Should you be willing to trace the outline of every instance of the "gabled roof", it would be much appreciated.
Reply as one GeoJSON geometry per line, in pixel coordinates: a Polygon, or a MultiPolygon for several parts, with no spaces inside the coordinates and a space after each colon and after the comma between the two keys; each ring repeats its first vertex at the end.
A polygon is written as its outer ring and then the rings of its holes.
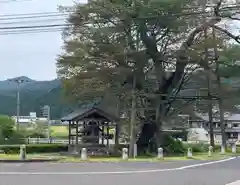
{"type": "Polygon", "coordinates": [[[120,118],[117,118],[116,116],[109,113],[102,108],[98,106],[100,105],[92,104],[94,105],[87,106],[80,108],[66,116],[62,118],[61,117],[61,121],[80,121],[89,116],[94,115],[92,114],[97,114],[105,118],[109,121],[114,122],[112,121],[116,121],[120,118]]]}

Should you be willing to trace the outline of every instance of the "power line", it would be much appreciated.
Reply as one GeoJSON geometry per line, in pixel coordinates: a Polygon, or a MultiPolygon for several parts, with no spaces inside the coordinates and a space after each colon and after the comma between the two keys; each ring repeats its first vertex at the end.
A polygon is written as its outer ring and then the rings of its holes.
{"type": "Polygon", "coordinates": [[[18,31],[20,30],[6,31],[0,31],[0,35],[14,35],[29,34],[36,34],[40,33],[53,32],[59,32],[63,31],[64,27],[63,28],[59,28],[43,29],[36,29],[26,30],[18,31]]]}
{"type": "Polygon", "coordinates": [[[57,12],[34,12],[36,13],[31,13],[17,14],[6,14],[0,15],[0,17],[19,17],[20,15],[20,17],[24,16],[28,16],[41,15],[50,15],[54,14],[52,15],[57,14],[63,14],[65,13],[57,12]]]}
{"type": "MultiPolygon", "coordinates": [[[[46,28],[58,28],[56,27],[64,28],[66,26],[73,25],[69,23],[64,23],[66,24],[50,24],[36,25],[20,26],[3,27],[0,27],[0,30],[6,31],[10,31],[17,30],[21,32],[24,31],[21,29],[27,29],[27,30],[31,29],[46,28]]],[[[191,12],[189,13],[183,13],[176,15],[177,14],[170,15],[166,15],[166,17],[177,16],[177,17],[182,16],[198,14],[202,14],[202,12],[191,12]]],[[[145,19],[158,18],[155,16],[153,17],[147,17],[135,18],[138,19],[145,19]]],[[[2,32],[2,36],[4,34],[10,34],[10,32],[6,33],[7,32],[3,33],[2,32]]],[[[14,24],[14,22],[6,23],[4,24],[14,24]]],[[[16,23],[25,23],[20,21],[16,23]]],[[[44,32],[47,31],[49,30],[44,30],[44,32]]],[[[204,11],[206,13],[210,13],[205,11],[204,11]]],[[[41,20],[37,20],[35,21],[39,21],[41,20]]],[[[88,24],[87,22],[84,24],[88,24]]],[[[46,16],[48,15],[43,15],[46,16]]],[[[99,22],[101,21],[100,19],[99,22]]],[[[33,31],[35,30],[30,30],[33,31]]],[[[58,14],[57,16],[59,16],[58,14]]],[[[36,31],[38,31],[37,29],[36,31]]],[[[43,31],[42,29],[41,31],[43,31]]],[[[51,31],[50,29],[49,31],[51,31]]]]}
{"type": "MultiPolygon", "coordinates": [[[[62,16],[69,15],[69,13],[75,13],[73,12],[75,11],[67,11],[68,13],[54,12],[39,12],[35,13],[19,14],[14,14],[0,15],[0,20],[4,20],[19,19],[36,18],[58,16],[62,16]]],[[[165,15],[168,16],[177,16],[192,15],[197,14],[195,15],[202,14],[207,14],[215,12],[213,11],[205,11],[200,10],[202,11],[195,11],[189,12],[170,15],[165,15]]],[[[240,6],[238,5],[229,7],[224,7],[219,11],[221,12],[238,9],[240,8],[240,6]]],[[[185,8],[182,10],[191,10],[195,8],[193,7],[191,8],[185,8]]],[[[145,17],[148,18],[150,17],[145,17]]],[[[155,15],[154,17],[156,17],[155,15]]]]}
{"type": "Polygon", "coordinates": [[[10,17],[0,18],[1,21],[6,20],[14,20],[23,19],[27,19],[42,18],[46,18],[55,17],[64,16],[68,16],[68,14],[47,14],[45,15],[39,15],[25,16],[14,17],[10,17]]]}
{"type": "Polygon", "coordinates": [[[59,27],[71,25],[72,24],[49,24],[47,25],[40,25],[26,26],[21,26],[7,27],[0,27],[0,30],[12,30],[21,29],[25,29],[40,28],[46,28],[59,27]]]}
{"type": "Polygon", "coordinates": [[[32,1],[34,0],[3,0],[1,1],[0,2],[1,3],[10,3],[21,2],[32,1]]]}
{"type": "Polygon", "coordinates": [[[56,18],[58,19],[42,19],[36,20],[22,21],[8,22],[0,22],[0,25],[6,25],[19,24],[34,23],[40,22],[44,22],[59,21],[64,21],[64,19],[60,18],[56,18]]]}

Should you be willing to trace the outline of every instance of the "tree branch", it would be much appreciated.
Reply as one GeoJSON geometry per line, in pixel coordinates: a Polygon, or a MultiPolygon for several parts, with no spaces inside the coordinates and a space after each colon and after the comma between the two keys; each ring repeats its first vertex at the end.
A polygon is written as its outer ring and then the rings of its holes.
{"type": "Polygon", "coordinates": [[[237,42],[240,43],[240,35],[236,36],[231,33],[227,30],[220,27],[216,25],[208,25],[224,33],[228,36],[233,39],[237,42]]]}

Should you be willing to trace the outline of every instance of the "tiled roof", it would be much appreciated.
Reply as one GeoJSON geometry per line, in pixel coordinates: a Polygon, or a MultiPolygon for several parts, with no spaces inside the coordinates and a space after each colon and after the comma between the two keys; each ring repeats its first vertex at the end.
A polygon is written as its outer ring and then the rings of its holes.
{"type": "Polygon", "coordinates": [[[119,119],[117,115],[116,114],[116,106],[113,105],[116,105],[114,101],[116,98],[111,99],[111,102],[109,96],[105,96],[108,97],[101,100],[99,100],[94,103],[87,104],[82,106],[78,109],[66,116],[62,118],[61,117],[61,121],[74,121],[79,120],[91,114],[96,112],[102,116],[106,117],[109,121],[115,121],[119,119]]]}

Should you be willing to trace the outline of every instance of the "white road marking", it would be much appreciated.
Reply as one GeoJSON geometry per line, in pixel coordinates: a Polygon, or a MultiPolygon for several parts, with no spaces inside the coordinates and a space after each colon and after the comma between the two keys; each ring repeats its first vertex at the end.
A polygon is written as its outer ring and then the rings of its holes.
{"type": "Polygon", "coordinates": [[[230,183],[226,184],[227,185],[240,185],[240,180],[230,183]]]}
{"type": "Polygon", "coordinates": [[[129,174],[148,173],[163,172],[174,171],[178,171],[186,169],[209,165],[213,164],[226,162],[231,160],[236,159],[236,157],[232,157],[230,158],[229,158],[221,160],[208,162],[204,163],[196,164],[185,166],[180,167],[176,168],[164,169],[143,170],[135,171],[114,171],[96,172],[29,172],[0,172],[0,175],[100,175],[123,174],[129,174]]]}

